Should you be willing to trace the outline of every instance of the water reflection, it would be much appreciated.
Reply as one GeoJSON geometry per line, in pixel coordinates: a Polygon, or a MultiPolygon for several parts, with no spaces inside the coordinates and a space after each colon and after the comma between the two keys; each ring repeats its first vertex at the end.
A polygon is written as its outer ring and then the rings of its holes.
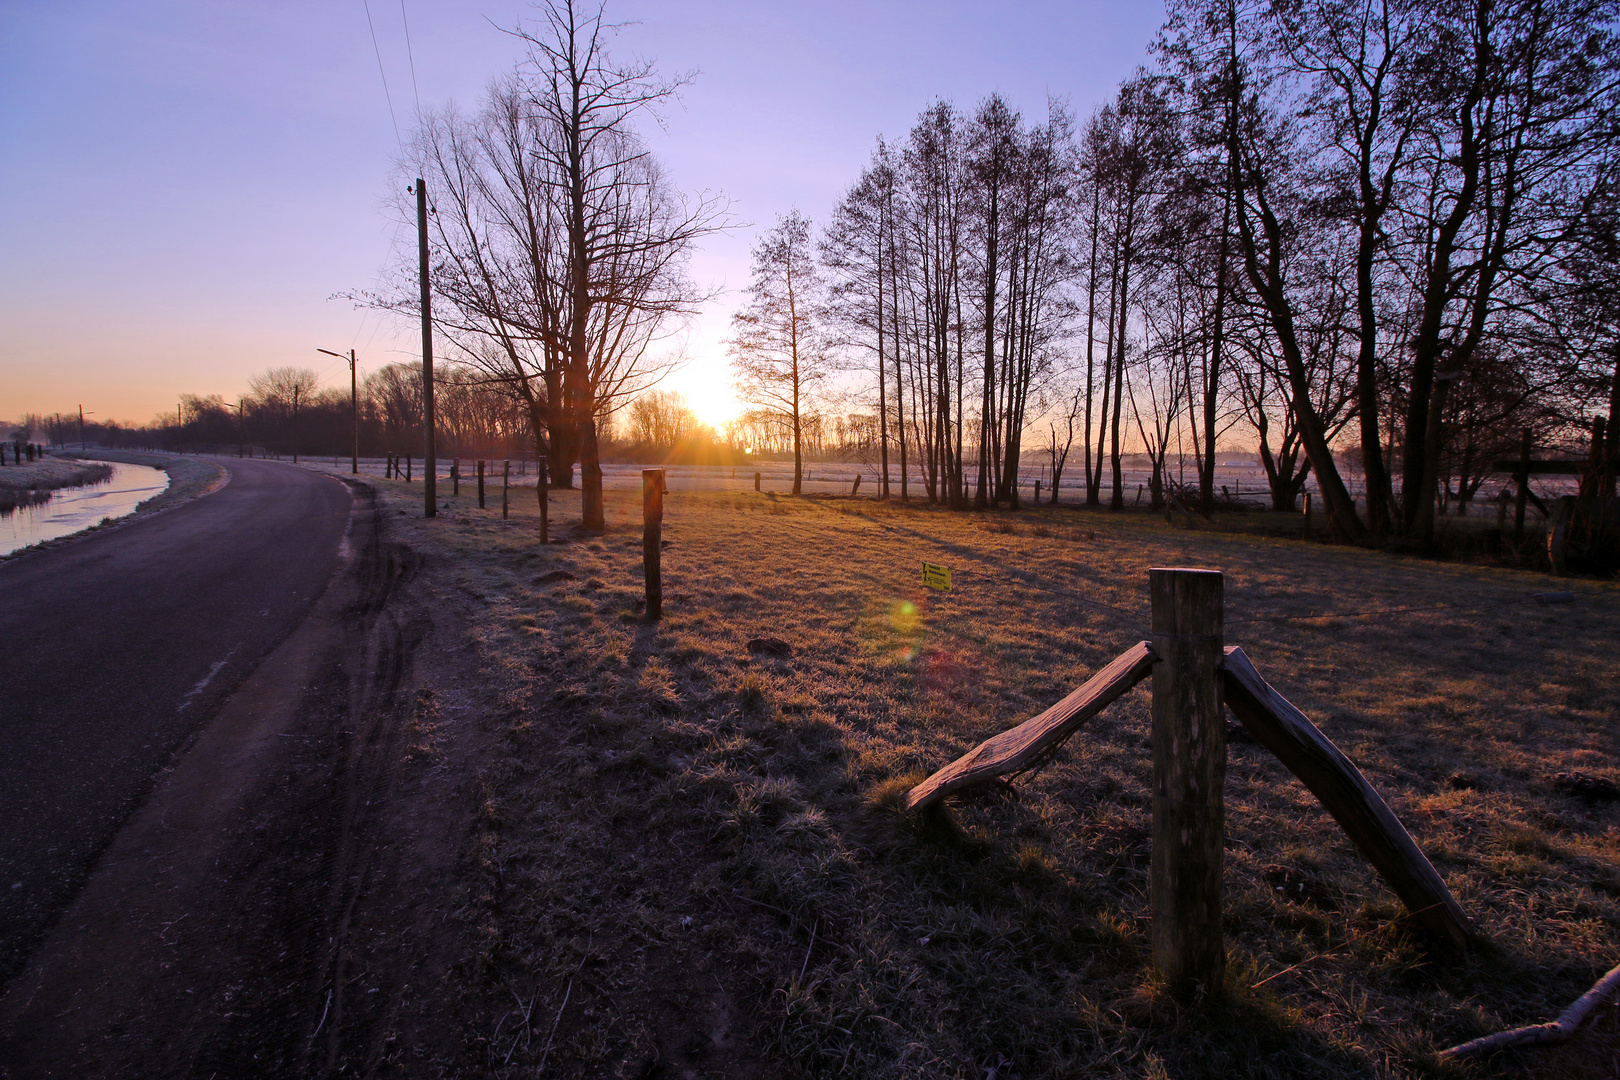
{"type": "Polygon", "coordinates": [[[114,519],[131,513],[138,504],[163,492],[169,484],[169,476],[159,469],[123,463],[110,463],[113,471],[109,479],[98,484],[56,490],[47,502],[17,509],[0,517],[0,556],[46,540],[69,535],[91,527],[108,518],[114,519]]]}

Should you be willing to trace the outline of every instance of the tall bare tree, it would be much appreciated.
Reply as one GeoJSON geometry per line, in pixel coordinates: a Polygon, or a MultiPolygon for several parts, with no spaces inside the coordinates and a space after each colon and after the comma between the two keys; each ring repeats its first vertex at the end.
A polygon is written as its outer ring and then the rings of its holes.
{"type": "Polygon", "coordinates": [[[748,304],[733,316],[733,336],[729,341],[739,398],[778,415],[791,425],[794,460],[793,495],[802,494],[805,419],[811,393],[826,379],[829,360],[814,316],[823,299],[823,285],[813,249],[810,221],[793,210],[757,241],[752,250],[753,265],[748,304]]]}

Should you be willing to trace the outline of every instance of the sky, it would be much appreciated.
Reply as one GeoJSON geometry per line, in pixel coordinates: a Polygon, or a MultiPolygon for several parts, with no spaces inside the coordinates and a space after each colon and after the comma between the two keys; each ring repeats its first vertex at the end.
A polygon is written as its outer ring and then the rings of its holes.
{"type": "MultiPolygon", "coordinates": [[[[419,108],[475,107],[487,83],[522,59],[520,43],[504,31],[535,12],[518,0],[0,0],[0,420],[85,408],[87,417],[142,423],[174,410],[181,393],[238,398],[254,374],[285,364],[316,369],[327,386],[347,383],[347,364],[315,351],[357,349],[362,374],[388,363],[419,359],[418,327],[341,298],[380,285],[389,269],[415,257],[414,222],[400,222],[392,206],[408,178],[399,165],[419,108]]],[[[868,161],[878,135],[900,139],[936,97],[967,109],[995,90],[1035,121],[1059,97],[1082,119],[1140,65],[1163,15],[1161,2],[896,2],[741,3],[728,0],[608,0],[616,56],[653,59],[663,75],[693,74],[677,103],[643,132],[678,188],[726,197],[735,227],[703,241],[690,269],[716,299],[669,344],[687,359],[665,385],[684,394],[702,418],[718,425],[737,411],[723,342],[749,276],[749,244],[790,208],[822,221],[868,161]]]]}

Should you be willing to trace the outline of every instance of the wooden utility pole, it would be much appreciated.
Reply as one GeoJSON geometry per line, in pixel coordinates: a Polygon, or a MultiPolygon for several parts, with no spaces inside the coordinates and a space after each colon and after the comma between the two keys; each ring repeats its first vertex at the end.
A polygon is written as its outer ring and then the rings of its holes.
{"type": "Polygon", "coordinates": [[[652,622],[661,619],[662,610],[661,565],[661,526],[663,514],[664,469],[644,469],[642,490],[644,523],[644,573],[647,619],[652,622]]]}
{"type": "Polygon", "coordinates": [[[78,407],[78,425],[80,437],[80,445],[81,453],[85,448],[84,421],[84,413],[81,403],[78,407]]]}
{"type": "Polygon", "coordinates": [[[1221,922],[1221,886],[1224,852],[1224,782],[1226,751],[1221,672],[1223,656],[1223,576],[1219,571],[1179,568],[1150,569],[1152,648],[1160,659],[1152,676],[1152,733],[1153,769],[1150,901],[1153,964],[1175,994],[1216,995],[1223,987],[1225,959],[1221,922]]]}
{"type": "Polygon", "coordinates": [[[436,461],[434,389],[429,268],[429,251],[427,227],[427,200],[424,180],[419,177],[415,182],[419,236],[419,271],[422,347],[422,376],[425,438],[424,481],[424,516],[431,518],[436,516],[436,461]]]}

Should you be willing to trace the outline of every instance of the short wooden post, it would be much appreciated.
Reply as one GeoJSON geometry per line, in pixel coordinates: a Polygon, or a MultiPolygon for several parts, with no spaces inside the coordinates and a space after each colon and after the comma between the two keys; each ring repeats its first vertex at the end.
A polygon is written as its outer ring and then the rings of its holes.
{"type": "Polygon", "coordinates": [[[1522,433],[1520,462],[1517,474],[1517,489],[1515,505],[1514,534],[1515,543],[1522,543],[1524,536],[1524,524],[1532,446],[1532,437],[1529,429],[1524,429],[1522,433]]]}
{"type": "Polygon", "coordinates": [[[406,465],[405,482],[409,483],[412,482],[412,455],[406,455],[406,465]]]}
{"type": "Polygon", "coordinates": [[[451,475],[453,491],[453,496],[459,496],[459,481],[460,477],[459,470],[459,458],[453,458],[451,469],[451,475]]]}
{"type": "Polygon", "coordinates": [[[537,459],[537,495],[540,518],[540,542],[544,544],[549,543],[549,526],[548,522],[549,502],[549,478],[547,466],[547,457],[540,455],[537,459]]]}
{"type": "Polygon", "coordinates": [[[754,489],[757,493],[761,491],[761,473],[757,471],[754,474],[754,489]]]}
{"type": "Polygon", "coordinates": [[[861,484],[862,478],[862,474],[857,474],[854,478],[852,486],[851,496],[853,497],[857,495],[861,484]]]}
{"type": "Polygon", "coordinates": [[[662,611],[661,566],[661,528],[663,513],[664,469],[644,469],[642,490],[644,525],[644,574],[647,618],[650,622],[660,620],[662,611]]]}
{"type": "Polygon", "coordinates": [[[1309,492],[1303,493],[1303,514],[1304,530],[1306,534],[1310,534],[1312,527],[1312,498],[1309,492]]]}
{"type": "Polygon", "coordinates": [[[393,454],[385,454],[385,468],[384,479],[391,479],[393,475],[393,454]]]}
{"type": "Polygon", "coordinates": [[[1212,995],[1222,991],[1225,957],[1221,923],[1226,747],[1220,666],[1223,659],[1223,575],[1217,571],[1181,568],[1150,569],[1152,645],[1160,660],[1153,673],[1152,705],[1153,794],[1150,898],[1153,963],[1174,993],[1212,995]]]}
{"type": "Polygon", "coordinates": [[[509,507],[508,494],[510,475],[510,460],[503,460],[503,469],[502,508],[502,514],[503,520],[509,518],[509,507]]]}
{"type": "Polygon", "coordinates": [[[477,490],[478,504],[480,509],[484,509],[486,505],[485,488],[485,461],[481,459],[477,461],[477,490]]]}
{"type": "Polygon", "coordinates": [[[1040,499],[1042,483],[1040,479],[1036,479],[1034,483],[1034,495],[1033,500],[1037,505],[1040,499]]]}

